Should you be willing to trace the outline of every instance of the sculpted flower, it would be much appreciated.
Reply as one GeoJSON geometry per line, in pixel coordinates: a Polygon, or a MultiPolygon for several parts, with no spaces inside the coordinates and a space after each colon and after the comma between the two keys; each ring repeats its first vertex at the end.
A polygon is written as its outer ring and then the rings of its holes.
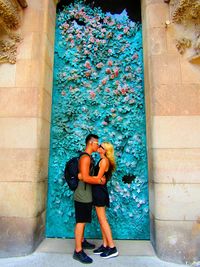
{"type": "Polygon", "coordinates": [[[138,59],[138,54],[136,52],[132,57],[132,59],[138,59]]]}
{"type": "Polygon", "coordinates": [[[61,93],[62,96],[65,96],[66,94],[67,93],[63,90],[61,93]]]}
{"type": "Polygon", "coordinates": [[[111,73],[111,69],[109,68],[107,68],[105,72],[107,73],[105,74],[110,74],[111,73]]]}
{"type": "Polygon", "coordinates": [[[119,71],[117,67],[114,71],[115,77],[118,77],[119,71]]]}
{"type": "Polygon", "coordinates": [[[100,69],[101,68],[105,65],[101,62],[97,64],[96,67],[100,69]]]}
{"type": "Polygon", "coordinates": [[[90,96],[93,100],[96,96],[96,93],[94,91],[90,91],[90,96]]]}
{"type": "Polygon", "coordinates": [[[85,74],[86,77],[90,77],[91,75],[91,71],[86,71],[85,74]]]}
{"type": "Polygon", "coordinates": [[[125,33],[127,33],[129,31],[129,27],[125,27],[123,31],[125,33]]]}
{"type": "Polygon", "coordinates": [[[108,62],[108,66],[112,66],[113,64],[112,60],[109,60],[108,62]]]}
{"type": "Polygon", "coordinates": [[[104,85],[107,83],[107,79],[105,78],[100,82],[104,85]]]}
{"type": "Polygon", "coordinates": [[[89,61],[86,61],[84,65],[87,69],[91,69],[91,66],[89,61]]]}

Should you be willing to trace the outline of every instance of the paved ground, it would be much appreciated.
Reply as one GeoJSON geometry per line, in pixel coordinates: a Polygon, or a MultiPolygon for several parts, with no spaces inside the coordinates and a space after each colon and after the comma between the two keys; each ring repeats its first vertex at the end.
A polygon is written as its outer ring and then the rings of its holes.
{"type": "MultiPolygon", "coordinates": [[[[51,239],[45,239],[36,251],[32,254],[28,256],[0,259],[0,267],[66,267],[80,267],[85,265],[73,260],[72,255],[74,242],[73,240],[51,239]]],[[[119,250],[120,254],[118,257],[110,259],[104,259],[100,258],[100,256],[92,254],[92,251],[87,251],[89,255],[93,258],[94,262],[87,266],[96,267],[161,267],[185,267],[189,265],[178,264],[167,262],[162,261],[156,257],[151,245],[149,241],[116,241],[117,246],[119,250]]],[[[200,267],[200,263],[198,263],[191,265],[196,267],[200,267]]],[[[99,246],[99,241],[96,241],[95,244],[99,246]]]]}

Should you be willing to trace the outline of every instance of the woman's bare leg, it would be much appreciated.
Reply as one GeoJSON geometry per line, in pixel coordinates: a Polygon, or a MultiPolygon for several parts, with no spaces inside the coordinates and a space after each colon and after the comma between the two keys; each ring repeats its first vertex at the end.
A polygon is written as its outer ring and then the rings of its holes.
{"type": "Polygon", "coordinates": [[[113,240],[111,231],[110,226],[107,220],[106,216],[105,207],[95,207],[96,209],[97,216],[99,221],[102,232],[103,242],[106,242],[107,244],[107,246],[111,247],[111,248],[115,246],[113,240]]]}

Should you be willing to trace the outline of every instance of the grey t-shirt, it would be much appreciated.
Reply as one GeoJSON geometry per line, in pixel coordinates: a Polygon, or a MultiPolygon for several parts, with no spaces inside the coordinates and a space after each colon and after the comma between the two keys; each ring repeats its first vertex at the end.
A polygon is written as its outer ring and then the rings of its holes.
{"type": "MultiPolygon", "coordinates": [[[[89,184],[82,181],[79,181],[78,186],[74,193],[74,200],[83,203],[91,203],[92,201],[92,186],[89,184]]],[[[91,161],[90,164],[90,175],[93,176],[94,174],[94,161],[92,157],[90,156],[91,161]]]]}

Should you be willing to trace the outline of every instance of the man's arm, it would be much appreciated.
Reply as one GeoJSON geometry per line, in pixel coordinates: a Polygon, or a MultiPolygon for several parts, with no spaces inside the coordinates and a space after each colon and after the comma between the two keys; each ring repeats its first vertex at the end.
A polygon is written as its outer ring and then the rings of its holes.
{"type": "Polygon", "coordinates": [[[83,181],[90,184],[105,184],[106,182],[106,181],[105,177],[96,178],[92,176],[89,175],[90,169],[90,163],[91,161],[89,156],[85,155],[84,155],[80,158],[79,163],[79,171],[80,173],[83,181]]]}

